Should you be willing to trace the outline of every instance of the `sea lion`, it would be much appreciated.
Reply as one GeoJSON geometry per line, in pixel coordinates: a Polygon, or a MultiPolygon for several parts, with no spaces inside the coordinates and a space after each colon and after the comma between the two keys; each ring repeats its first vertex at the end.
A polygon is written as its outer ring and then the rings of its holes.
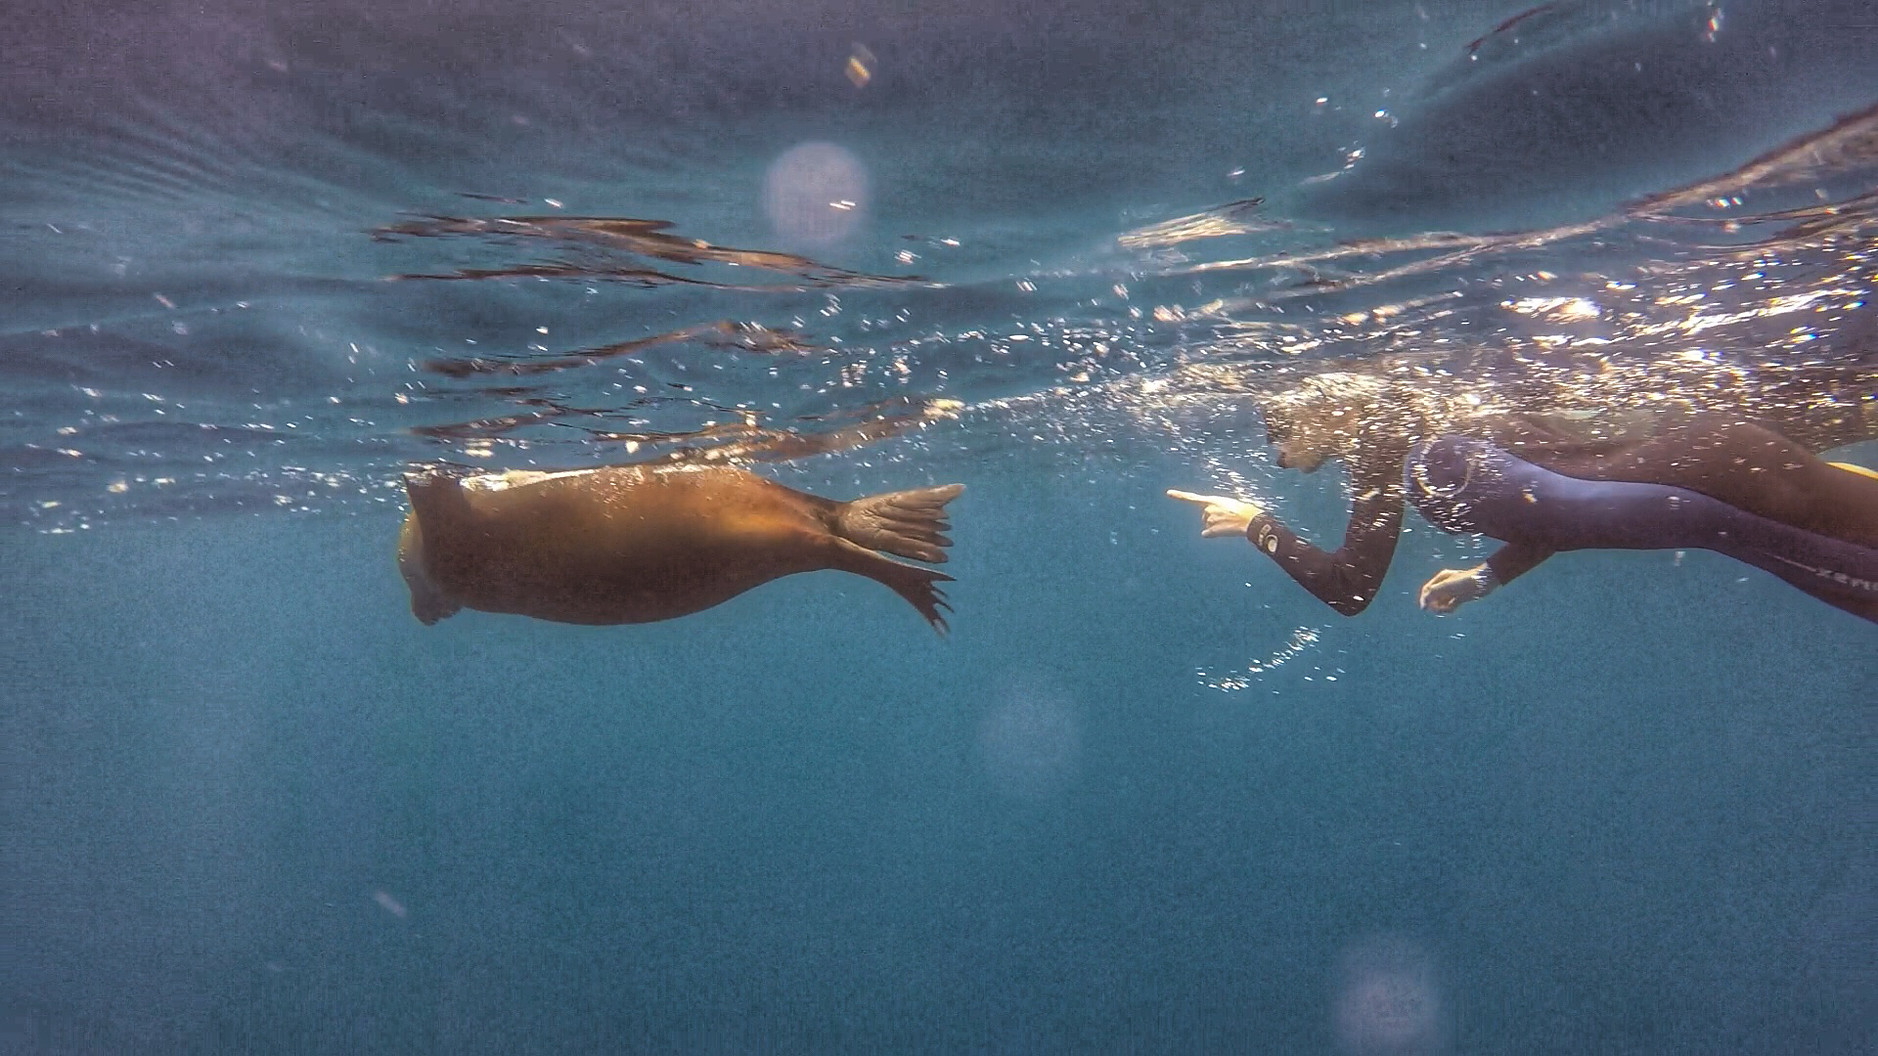
{"type": "Polygon", "coordinates": [[[477,476],[432,469],[405,477],[411,508],[399,536],[399,562],[417,619],[429,626],[464,607],[576,624],[601,625],[658,621],[701,611],[783,575],[832,568],[873,578],[903,596],[942,635],[948,627],[940,609],[950,610],[936,584],[954,577],[885,557],[876,550],[931,563],[946,562],[946,504],[964,490],[960,484],[887,493],[843,503],[801,492],[731,467],[622,465],[562,472],[515,471],[477,476]]]}

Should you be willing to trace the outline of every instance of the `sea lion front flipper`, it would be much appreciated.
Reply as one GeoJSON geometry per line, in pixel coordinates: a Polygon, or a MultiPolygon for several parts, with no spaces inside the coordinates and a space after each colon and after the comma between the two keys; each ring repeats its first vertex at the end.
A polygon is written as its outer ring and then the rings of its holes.
{"type": "Polygon", "coordinates": [[[943,534],[951,528],[944,509],[946,504],[964,491],[964,484],[942,486],[894,492],[865,497],[842,505],[835,515],[835,528],[838,535],[863,547],[932,563],[943,563],[948,559],[944,550],[952,541],[943,534]]]}
{"type": "Polygon", "coordinates": [[[832,542],[834,551],[831,567],[868,577],[889,587],[914,606],[941,636],[948,632],[948,624],[940,610],[952,610],[937,583],[954,581],[954,577],[937,571],[896,561],[843,538],[836,538],[832,542]]]}

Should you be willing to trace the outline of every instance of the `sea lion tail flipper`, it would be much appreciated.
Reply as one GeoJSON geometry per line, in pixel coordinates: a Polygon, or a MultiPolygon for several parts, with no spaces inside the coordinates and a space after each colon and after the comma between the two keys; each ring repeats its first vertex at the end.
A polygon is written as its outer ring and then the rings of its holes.
{"type": "Polygon", "coordinates": [[[944,549],[952,544],[944,533],[951,529],[945,509],[947,503],[963,492],[964,484],[942,486],[886,493],[858,499],[840,506],[836,512],[835,528],[838,535],[863,547],[931,563],[943,563],[948,559],[944,549]]]}
{"type": "Polygon", "coordinates": [[[836,555],[833,567],[873,579],[892,589],[916,608],[938,633],[945,635],[949,628],[943,612],[950,612],[951,608],[938,584],[953,581],[954,577],[938,571],[896,561],[844,539],[835,539],[836,555]]]}

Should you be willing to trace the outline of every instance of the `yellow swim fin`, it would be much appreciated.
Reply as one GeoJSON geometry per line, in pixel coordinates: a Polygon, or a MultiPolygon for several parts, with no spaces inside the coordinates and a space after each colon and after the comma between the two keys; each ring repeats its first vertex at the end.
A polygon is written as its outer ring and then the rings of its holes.
{"type": "Polygon", "coordinates": [[[1878,470],[1855,464],[1842,462],[1830,462],[1829,464],[1841,469],[1878,480],[1878,470]]]}

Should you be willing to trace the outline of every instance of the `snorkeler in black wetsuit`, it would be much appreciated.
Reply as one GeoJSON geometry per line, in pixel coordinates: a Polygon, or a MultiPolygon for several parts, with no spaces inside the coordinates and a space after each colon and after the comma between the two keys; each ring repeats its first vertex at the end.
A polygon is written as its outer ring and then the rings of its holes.
{"type": "Polygon", "coordinates": [[[1755,566],[1844,611],[1878,623],[1878,476],[1822,461],[1786,439],[1756,427],[1727,424],[1697,435],[1711,442],[1681,457],[1655,462],[1636,458],[1633,449],[1595,460],[1583,455],[1558,461],[1600,476],[1587,477],[1543,467],[1478,438],[1447,437],[1415,447],[1405,467],[1405,484],[1410,500],[1432,524],[1452,532],[1476,532],[1506,543],[1477,569],[1444,573],[1423,589],[1423,606],[1444,612],[1504,585],[1557,552],[1586,549],[1709,549],[1755,566]],[[1654,482],[1629,479],[1647,473],[1660,479],[1654,482]]]}
{"type": "Polygon", "coordinates": [[[1344,615],[1358,614],[1373,600],[1394,554],[1405,505],[1412,498],[1439,526],[1491,535],[1510,544],[1481,567],[1438,574],[1421,590],[1422,607],[1441,613],[1486,594],[1560,550],[1590,548],[1710,548],[1750,562],[1847,611],[1878,620],[1878,601],[1860,587],[1878,554],[1878,479],[1826,461],[1778,433],[1726,416],[1616,412],[1593,415],[1489,414],[1464,423],[1470,443],[1417,444],[1411,430],[1370,424],[1388,419],[1386,389],[1375,379],[1350,377],[1321,383],[1309,409],[1268,408],[1266,421],[1281,464],[1310,471],[1335,454],[1349,459],[1354,505],[1344,542],[1334,553],[1317,549],[1258,507],[1227,498],[1170,491],[1170,496],[1204,504],[1206,536],[1244,534],[1306,589],[1344,615]],[[1481,502],[1502,496],[1492,486],[1526,474],[1529,486],[1550,481],[1554,486],[1515,490],[1520,505],[1489,503],[1467,516],[1439,493],[1466,484],[1481,502]],[[1666,502],[1674,491],[1686,502],[1679,517],[1651,519],[1649,502],[1666,502]],[[1469,477],[1470,458],[1493,470],[1469,477]]]}

